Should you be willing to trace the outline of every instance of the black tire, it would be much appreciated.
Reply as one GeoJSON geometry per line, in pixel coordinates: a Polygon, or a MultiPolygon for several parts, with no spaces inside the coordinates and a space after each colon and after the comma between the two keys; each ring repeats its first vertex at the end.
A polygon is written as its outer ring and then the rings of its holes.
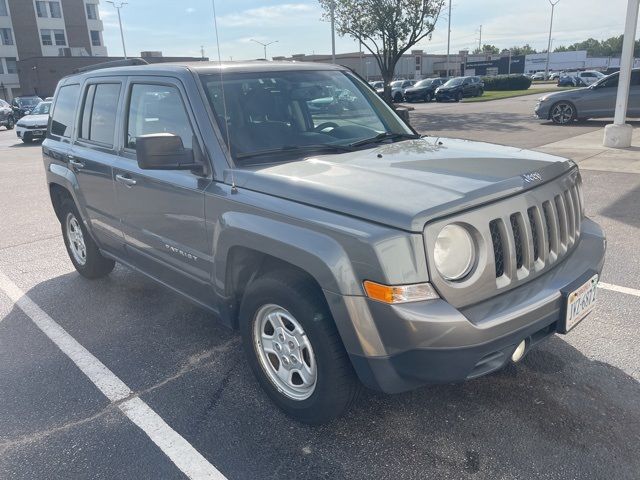
{"type": "Polygon", "coordinates": [[[6,129],[8,130],[12,130],[14,128],[15,124],[14,118],[11,116],[10,116],[7,121],[6,129]]]}
{"type": "Polygon", "coordinates": [[[477,96],[480,97],[482,96],[484,92],[483,89],[480,88],[478,91],[477,96]]]}
{"type": "Polygon", "coordinates": [[[393,100],[395,103],[399,103],[403,101],[404,99],[402,94],[398,93],[396,93],[393,98],[393,100]]]}
{"type": "Polygon", "coordinates": [[[431,93],[427,93],[424,100],[425,102],[430,103],[433,99],[433,97],[431,93]]]}
{"type": "Polygon", "coordinates": [[[457,102],[460,102],[463,98],[463,94],[462,92],[458,92],[455,98],[456,103],[457,102]]]}
{"type": "Polygon", "coordinates": [[[101,255],[99,249],[88,232],[82,220],[74,203],[71,199],[65,199],[62,204],[60,209],[61,217],[61,225],[63,237],[68,254],[76,270],[83,276],[89,279],[95,279],[103,277],[109,274],[114,268],[116,262],[101,255]],[[69,228],[69,220],[74,217],[81,231],[85,249],[85,258],[84,263],[78,260],[74,254],[68,230],[69,228]]]}
{"type": "Polygon", "coordinates": [[[287,270],[269,273],[253,281],[248,287],[243,297],[240,310],[240,327],[245,353],[249,364],[261,386],[274,403],[289,416],[303,423],[314,424],[324,423],[338,417],[348,410],[356,400],[362,388],[353,369],[325,300],[317,286],[305,277],[287,270]],[[308,398],[300,400],[292,399],[279,389],[266,372],[260,360],[258,351],[260,347],[254,343],[254,327],[259,313],[265,305],[276,305],[288,311],[302,327],[312,347],[317,367],[317,375],[313,391],[308,398]]]}
{"type": "Polygon", "coordinates": [[[33,139],[29,137],[23,137],[22,140],[23,143],[28,144],[32,143],[33,141],[33,139]]]}
{"type": "Polygon", "coordinates": [[[566,101],[559,101],[552,105],[549,111],[549,117],[552,121],[554,123],[558,125],[567,125],[573,123],[577,117],[577,111],[575,106],[573,103],[566,101]]]}

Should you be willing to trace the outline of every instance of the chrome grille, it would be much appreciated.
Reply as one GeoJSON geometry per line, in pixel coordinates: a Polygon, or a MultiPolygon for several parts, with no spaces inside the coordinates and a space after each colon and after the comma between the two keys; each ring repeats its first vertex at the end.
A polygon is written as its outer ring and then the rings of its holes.
{"type": "Polygon", "coordinates": [[[537,187],[501,200],[431,222],[425,226],[424,239],[429,265],[434,265],[434,247],[437,236],[443,227],[452,223],[463,225],[473,233],[479,253],[476,265],[466,277],[452,283],[439,275],[436,269],[431,269],[431,281],[445,299],[455,307],[462,307],[476,303],[527,282],[542,274],[569,254],[579,241],[583,200],[580,185],[580,177],[576,168],[569,172],[537,187]]]}

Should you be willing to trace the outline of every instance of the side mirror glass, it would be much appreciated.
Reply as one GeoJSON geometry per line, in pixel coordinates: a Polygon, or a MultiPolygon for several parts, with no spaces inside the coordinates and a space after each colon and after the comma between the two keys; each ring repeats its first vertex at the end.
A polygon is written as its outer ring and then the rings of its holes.
{"type": "Polygon", "coordinates": [[[193,150],[184,148],[182,140],[179,136],[167,133],[161,133],[142,136],[136,138],[137,163],[141,169],[158,170],[202,170],[202,164],[194,162],[194,155],[193,150]]]}

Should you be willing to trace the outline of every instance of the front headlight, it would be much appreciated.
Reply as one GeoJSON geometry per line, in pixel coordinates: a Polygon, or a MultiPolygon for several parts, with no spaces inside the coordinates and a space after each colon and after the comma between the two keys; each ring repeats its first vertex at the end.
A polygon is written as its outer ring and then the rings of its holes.
{"type": "Polygon", "coordinates": [[[471,234],[465,227],[455,224],[451,224],[446,226],[441,230],[436,239],[433,256],[436,269],[447,280],[453,281],[463,279],[472,269],[476,259],[475,244],[471,234]]]}

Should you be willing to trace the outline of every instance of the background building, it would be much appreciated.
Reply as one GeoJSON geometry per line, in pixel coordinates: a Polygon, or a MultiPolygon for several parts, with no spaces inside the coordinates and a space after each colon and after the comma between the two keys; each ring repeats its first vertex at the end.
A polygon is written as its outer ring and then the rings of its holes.
{"type": "MultiPolygon", "coordinates": [[[[53,1],[29,0],[0,0],[0,97],[9,100],[17,95],[39,93],[31,88],[21,88],[21,78],[25,73],[19,63],[28,59],[47,57],[107,57],[107,50],[103,43],[103,24],[99,17],[98,0],[57,0],[53,1]]],[[[45,74],[36,67],[30,75],[36,76],[45,74]]]]}

